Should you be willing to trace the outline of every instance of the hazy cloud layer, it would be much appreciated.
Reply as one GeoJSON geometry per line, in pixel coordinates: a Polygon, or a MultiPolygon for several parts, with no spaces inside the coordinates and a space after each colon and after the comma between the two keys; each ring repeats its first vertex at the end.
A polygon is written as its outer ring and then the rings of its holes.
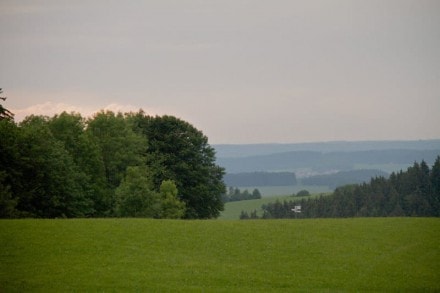
{"type": "Polygon", "coordinates": [[[9,98],[5,105],[16,110],[17,116],[35,109],[35,113],[50,114],[57,109],[80,111],[87,114],[111,104],[119,104],[122,110],[143,108],[152,112],[173,114],[193,123],[207,134],[212,142],[223,143],[264,142],[290,142],[334,140],[395,139],[440,138],[440,16],[440,2],[423,0],[355,1],[261,1],[229,0],[215,1],[178,0],[172,1],[132,1],[125,3],[118,1],[5,1],[0,2],[0,84],[9,98]]]}

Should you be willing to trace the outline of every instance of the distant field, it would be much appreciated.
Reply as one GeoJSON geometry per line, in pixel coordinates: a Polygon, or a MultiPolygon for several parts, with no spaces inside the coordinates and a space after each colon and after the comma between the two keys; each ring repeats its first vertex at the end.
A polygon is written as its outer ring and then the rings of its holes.
{"type": "Polygon", "coordinates": [[[0,292],[172,292],[291,292],[390,291],[401,292],[440,291],[440,261],[439,246],[440,220],[432,218],[358,218],[354,219],[219,221],[193,221],[126,219],[28,220],[0,220],[0,292]]]}
{"type": "Polygon", "coordinates": [[[257,210],[257,214],[260,216],[262,215],[262,211],[261,206],[270,202],[275,202],[277,199],[282,201],[285,200],[291,200],[295,198],[293,196],[281,196],[265,197],[261,199],[249,200],[230,202],[226,203],[224,211],[220,215],[219,219],[224,220],[238,220],[240,215],[241,211],[247,211],[248,213],[254,210],[257,210]]]}
{"type": "Polygon", "coordinates": [[[241,191],[247,190],[251,193],[255,187],[263,194],[261,199],[230,202],[225,204],[225,208],[218,219],[225,220],[235,220],[239,219],[241,211],[247,211],[248,213],[252,211],[257,210],[258,215],[261,216],[262,212],[261,205],[276,201],[277,199],[281,201],[286,200],[299,200],[302,198],[292,197],[292,194],[304,189],[308,190],[314,196],[319,196],[319,194],[332,192],[332,190],[324,186],[313,186],[297,185],[295,186],[274,186],[252,187],[239,187],[241,191]]]}
{"type": "Polygon", "coordinates": [[[226,203],[224,211],[220,215],[219,219],[224,220],[238,220],[242,210],[249,213],[255,210],[257,210],[258,217],[262,215],[262,211],[261,206],[264,204],[275,202],[277,200],[281,201],[300,200],[303,198],[310,198],[315,196],[319,196],[319,194],[315,194],[307,197],[293,197],[288,195],[278,196],[264,197],[261,199],[249,200],[230,202],[226,203]]]}
{"type": "Polygon", "coordinates": [[[287,201],[296,200],[300,200],[304,198],[312,198],[325,193],[316,193],[306,197],[294,197],[290,195],[286,195],[272,196],[264,197],[260,199],[229,202],[225,204],[225,208],[218,219],[225,220],[238,220],[242,210],[249,213],[255,210],[257,211],[257,215],[261,216],[263,212],[261,208],[263,204],[266,204],[274,202],[278,200],[282,202],[285,200],[287,201]]]}

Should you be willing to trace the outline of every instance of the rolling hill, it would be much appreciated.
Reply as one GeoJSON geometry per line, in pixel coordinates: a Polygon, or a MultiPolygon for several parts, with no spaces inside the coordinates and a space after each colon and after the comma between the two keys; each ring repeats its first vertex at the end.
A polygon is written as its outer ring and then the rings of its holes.
{"type": "Polygon", "coordinates": [[[217,153],[217,163],[225,168],[227,173],[258,172],[276,172],[287,171],[294,172],[298,178],[340,171],[346,171],[360,169],[377,169],[388,173],[407,168],[416,161],[423,161],[432,164],[440,153],[440,140],[428,140],[424,141],[344,142],[311,143],[305,144],[272,144],[250,145],[214,145],[217,153]]]}

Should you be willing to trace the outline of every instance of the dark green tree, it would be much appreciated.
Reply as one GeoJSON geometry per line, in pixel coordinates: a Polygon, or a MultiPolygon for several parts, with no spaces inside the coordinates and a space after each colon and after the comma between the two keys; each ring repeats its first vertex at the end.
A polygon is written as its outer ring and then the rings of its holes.
{"type": "Polygon", "coordinates": [[[439,155],[436,159],[434,164],[431,170],[430,177],[431,183],[433,190],[436,195],[440,195],[440,157],[439,155]]]}
{"type": "Polygon", "coordinates": [[[91,119],[87,123],[87,130],[99,148],[103,159],[106,177],[109,185],[116,188],[120,183],[128,166],[142,166],[145,162],[145,146],[147,143],[145,138],[134,131],[128,121],[121,113],[116,114],[110,111],[102,112],[98,113],[91,119]]]}
{"type": "Polygon", "coordinates": [[[249,215],[246,211],[242,210],[239,217],[241,220],[245,220],[250,219],[249,215]]]}
{"type": "Polygon", "coordinates": [[[48,125],[48,118],[41,116],[28,116],[20,125],[22,136],[19,144],[21,155],[21,179],[22,191],[19,195],[19,200],[16,208],[36,217],[52,218],[55,217],[81,217],[93,214],[93,203],[84,188],[87,184],[84,177],[75,164],[71,156],[64,148],[63,144],[54,138],[48,125]]]}
{"type": "Polygon", "coordinates": [[[250,214],[250,219],[258,219],[259,218],[257,214],[257,210],[254,209],[250,214]]]}
{"type": "Polygon", "coordinates": [[[252,193],[252,198],[255,199],[261,199],[262,196],[261,195],[260,191],[258,189],[254,189],[252,193]]]}
{"type": "Polygon", "coordinates": [[[225,186],[223,182],[224,169],[215,164],[215,151],[209,144],[206,136],[189,123],[172,116],[153,117],[144,115],[142,111],[132,116],[135,129],[140,129],[148,139],[148,143],[145,148],[148,152],[148,164],[153,170],[153,181],[157,190],[163,180],[172,180],[176,183],[180,199],[184,201],[186,205],[185,217],[205,219],[218,217],[223,208],[222,196],[225,192],[225,186]]]}
{"type": "Polygon", "coordinates": [[[18,216],[18,212],[16,209],[17,202],[18,200],[17,199],[13,197],[11,190],[10,185],[6,185],[4,182],[6,177],[6,172],[2,171],[0,171],[0,218],[14,218],[18,216]]]}
{"type": "Polygon", "coordinates": [[[18,202],[18,197],[16,196],[24,191],[22,171],[23,169],[23,164],[21,150],[21,134],[20,130],[14,122],[10,120],[4,119],[0,121],[0,217],[5,218],[19,216],[19,213],[15,209],[18,202]]]}
{"type": "MultiPolygon", "coordinates": [[[[0,120],[13,120],[14,116],[14,114],[8,110],[9,109],[4,108],[2,104],[0,104],[0,120]]],[[[1,101],[2,100],[4,101],[8,98],[0,96],[1,101]]],[[[3,93],[2,88],[0,88],[0,95],[3,93]]]]}
{"type": "Polygon", "coordinates": [[[309,191],[305,190],[302,190],[300,191],[295,195],[299,197],[306,196],[310,196],[310,195],[309,191]]]}
{"type": "Polygon", "coordinates": [[[247,200],[251,199],[251,195],[250,195],[248,190],[246,189],[242,192],[241,196],[243,200],[247,200]]]}
{"type": "Polygon", "coordinates": [[[435,216],[440,216],[440,156],[438,156],[435,161],[430,173],[430,177],[432,189],[432,207],[435,212],[435,216]]]}
{"type": "Polygon", "coordinates": [[[96,139],[93,139],[90,132],[85,132],[86,124],[86,120],[77,113],[70,113],[64,112],[49,119],[49,127],[54,137],[62,143],[71,156],[85,178],[86,183],[84,187],[87,191],[88,195],[93,201],[95,211],[94,216],[107,216],[111,209],[112,203],[107,195],[113,192],[106,183],[104,161],[96,139]]]}

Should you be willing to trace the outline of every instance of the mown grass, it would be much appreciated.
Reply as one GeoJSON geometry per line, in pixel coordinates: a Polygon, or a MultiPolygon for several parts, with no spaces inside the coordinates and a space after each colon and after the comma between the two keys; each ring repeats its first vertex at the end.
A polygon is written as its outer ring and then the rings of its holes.
{"type": "Polygon", "coordinates": [[[220,221],[193,221],[126,219],[29,220],[0,220],[0,292],[108,292],[269,292],[310,291],[316,292],[343,291],[440,291],[440,218],[357,218],[351,219],[220,221]]]}

